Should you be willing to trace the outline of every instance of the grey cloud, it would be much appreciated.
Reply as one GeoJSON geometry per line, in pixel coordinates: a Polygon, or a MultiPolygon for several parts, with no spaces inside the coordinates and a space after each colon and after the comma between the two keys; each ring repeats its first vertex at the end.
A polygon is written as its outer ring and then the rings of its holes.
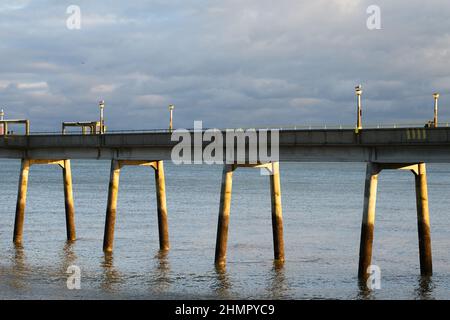
{"type": "Polygon", "coordinates": [[[175,126],[191,128],[194,120],[203,120],[206,127],[218,127],[316,124],[353,124],[355,115],[354,84],[363,83],[364,123],[424,122],[432,116],[432,91],[441,90],[441,119],[450,119],[450,67],[448,63],[450,56],[450,3],[439,1],[376,1],[381,8],[382,30],[369,31],[366,27],[366,9],[373,1],[360,0],[274,1],[263,0],[229,1],[82,1],[4,1],[0,7],[0,59],[0,103],[9,117],[31,118],[33,131],[59,130],[61,121],[96,119],[98,99],[106,99],[109,129],[141,129],[167,127],[168,103],[175,103],[175,126]],[[67,30],[66,25],[66,7],[73,4],[80,5],[82,14],[82,30],[67,30]]]}

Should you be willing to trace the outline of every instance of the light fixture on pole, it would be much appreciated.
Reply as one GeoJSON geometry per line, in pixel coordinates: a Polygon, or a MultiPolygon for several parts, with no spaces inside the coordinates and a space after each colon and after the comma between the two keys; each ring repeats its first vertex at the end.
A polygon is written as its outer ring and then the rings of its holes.
{"type": "Polygon", "coordinates": [[[173,127],[173,111],[175,106],[172,104],[168,106],[170,114],[169,130],[172,131],[173,127]]]}
{"type": "Polygon", "coordinates": [[[434,100],[434,119],[433,121],[434,127],[438,127],[438,105],[439,93],[435,93],[433,94],[434,100]]]}
{"type": "MultiPolygon", "coordinates": [[[[3,121],[4,119],[4,111],[2,108],[0,111],[0,121],[3,121]]],[[[4,133],[4,125],[2,124],[0,124],[0,135],[3,135],[4,133]]]]}
{"type": "Polygon", "coordinates": [[[362,87],[363,86],[359,85],[355,87],[355,92],[357,99],[357,130],[363,129],[362,128],[362,112],[361,103],[362,87]]]}
{"type": "Polygon", "coordinates": [[[104,100],[102,100],[99,102],[100,114],[100,134],[104,134],[105,130],[104,129],[104,110],[105,104],[104,100]]]}

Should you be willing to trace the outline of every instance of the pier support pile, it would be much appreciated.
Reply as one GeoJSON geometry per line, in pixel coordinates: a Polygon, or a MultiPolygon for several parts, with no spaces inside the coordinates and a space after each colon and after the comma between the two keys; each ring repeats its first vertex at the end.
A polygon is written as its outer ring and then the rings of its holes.
{"type": "Polygon", "coordinates": [[[16,245],[22,244],[23,236],[23,229],[27,194],[29,170],[32,165],[58,165],[62,168],[64,184],[65,206],[66,219],[67,241],[73,241],[76,239],[75,226],[74,209],[72,185],[72,178],[70,160],[40,160],[22,159],[21,164],[21,169],[18,189],[18,193],[16,209],[13,240],[16,245]]]}
{"type": "Polygon", "coordinates": [[[282,220],[281,192],[280,183],[279,162],[271,162],[273,163],[257,164],[253,165],[247,164],[228,164],[224,165],[222,176],[222,182],[220,200],[217,237],[216,241],[215,262],[216,266],[224,266],[226,263],[226,258],[229,218],[230,213],[233,171],[240,167],[264,168],[268,170],[270,175],[271,202],[272,220],[273,239],[274,245],[274,259],[279,262],[284,262],[283,218],[282,220]]]}
{"type": "Polygon", "coordinates": [[[112,160],[111,164],[111,168],[106,215],[103,249],[106,252],[112,252],[113,248],[115,222],[116,216],[120,171],[122,167],[127,165],[150,166],[155,170],[156,195],[157,201],[157,212],[158,216],[159,238],[160,250],[167,250],[170,248],[168,231],[167,210],[166,202],[165,181],[163,161],[146,161],[124,160],[112,160]]]}
{"type": "Polygon", "coordinates": [[[368,277],[367,269],[371,265],[374,230],[376,200],[378,175],[384,169],[394,169],[409,170],[415,175],[415,184],[418,228],[419,248],[419,256],[421,275],[426,276],[432,275],[432,261],[431,242],[427,187],[426,168],[425,163],[408,164],[386,163],[379,163],[369,162],[367,166],[365,184],[363,217],[362,221],[360,247],[358,277],[364,279],[368,277]]]}

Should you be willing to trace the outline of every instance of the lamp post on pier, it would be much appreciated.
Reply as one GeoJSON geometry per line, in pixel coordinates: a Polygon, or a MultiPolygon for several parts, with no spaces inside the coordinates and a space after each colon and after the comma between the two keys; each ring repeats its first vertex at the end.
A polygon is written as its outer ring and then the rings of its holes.
{"type": "MultiPolygon", "coordinates": [[[[0,121],[3,121],[4,119],[4,111],[2,108],[0,111],[0,121]]],[[[4,124],[2,124],[4,123],[0,124],[0,135],[3,135],[4,133],[4,124]]]]}
{"type": "Polygon", "coordinates": [[[434,100],[434,118],[433,123],[435,128],[438,127],[438,105],[439,93],[435,93],[433,94],[434,100]]]}
{"type": "Polygon", "coordinates": [[[172,132],[173,128],[173,111],[175,106],[172,104],[167,108],[169,108],[170,116],[169,127],[169,131],[172,132]]]}
{"type": "Polygon", "coordinates": [[[100,134],[104,134],[105,130],[104,129],[104,110],[105,104],[104,100],[102,100],[99,102],[100,116],[100,134]]]}
{"type": "Polygon", "coordinates": [[[361,130],[362,128],[362,112],[361,103],[362,87],[363,86],[359,85],[355,87],[355,92],[357,99],[357,130],[361,130]]]}

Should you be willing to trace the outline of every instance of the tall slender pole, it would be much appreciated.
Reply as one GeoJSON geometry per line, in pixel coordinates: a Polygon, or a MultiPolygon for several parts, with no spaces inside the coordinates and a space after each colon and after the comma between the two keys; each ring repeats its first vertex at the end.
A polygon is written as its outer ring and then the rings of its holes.
{"type": "Polygon", "coordinates": [[[435,128],[438,127],[438,103],[439,93],[435,93],[433,94],[434,100],[434,126],[435,128]]]}
{"type": "Polygon", "coordinates": [[[99,102],[100,114],[100,134],[104,134],[104,108],[105,104],[104,100],[102,100],[99,102]]]}
{"type": "Polygon", "coordinates": [[[174,105],[170,104],[172,105],[169,105],[170,118],[169,127],[169,131],[172,132],[173,128],[173,115],[174,105]]]}
{"type": "Polygon", "coordinates": [[[361,101],[362,87],[363,86],[359,85],[355,87],[355,91],[357,98],[357,128],[358,130],[362,129],[362,114],[361,101]]]}
{"type": "MultiPolygon", "coordinates": [[[[3,121],[4,119],[4,111],[2,108],[0,111],[0,121],[3,121]]],[[[0,135],[3,135],[4,133],[4,124],[0,124],[0,135]]]]}

